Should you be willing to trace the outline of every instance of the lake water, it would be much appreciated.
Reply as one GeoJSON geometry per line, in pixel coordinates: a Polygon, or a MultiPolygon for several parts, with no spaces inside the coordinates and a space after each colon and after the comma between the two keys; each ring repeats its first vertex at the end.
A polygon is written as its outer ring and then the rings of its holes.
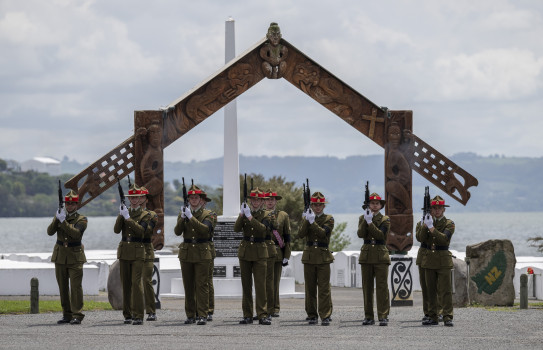
{"type": "MultiPolygon", "coordinates": [[[[451,249],[464,252],[465,246],[492,239],[508,239],[512,241],[517,256],[541,256],[537,249],[528,245],[527,238],[538,236],[543,236],[543,212],[523,212],[521,213],[451,213],[450,217],[456,223],[456,230],[451,243],[451,249]]],[[[51,252],[56,241],[56,236],[48,236],[46,230],[53,218],[0,218],[0,253],[51,252]]],[[[116,217],[89,217],[88,227],[84,235],[83,242],[87,250],[93,250],[116,249],[121,236],[112,232],[116,217]]],[[[345,250],[359,250],[363,242],[356,234],[359,214],[333,214],[337,223],[347,222],[345,233],[351,238],[351,245],[345,250]]],[[[177,245],[183,240],[172,232],[176,222],[176,216],[167,216],[165,220],[165,246],[177,245]]],[[[413,244],[418,245],[418,241],[413,244]]]]}

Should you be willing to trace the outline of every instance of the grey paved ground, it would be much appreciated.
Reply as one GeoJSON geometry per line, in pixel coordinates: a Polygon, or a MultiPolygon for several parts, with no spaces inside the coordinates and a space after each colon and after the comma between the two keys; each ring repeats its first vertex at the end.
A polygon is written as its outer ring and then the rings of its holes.
{"type": "MultiPolygon", "coordinates": [[[[420,293],[414,293],[415,306],[392,308],[389,327],[362,326],[363,313],[361,289],[333,288],[334,313],[331,326],[309,326],[305,320],[304,299],[283,299],[280,318],[274,318],[271,326],[238,325],[241,314],[241,299],[224,299],[216,301],[215,320],[206,326],[184,325],[183,299],[163,299],[163,309],[158,311],[158,322],[145,322],[143,326],[124,325],[121,311],[104,311],[86,312],[86,317],[81,325],[57,325],[56,321],[62,316],[58,313],[31,315],[0,315],[0,348],[61,349],[72,347],[88,349],[242,349],[268,348],[279,349],[307,349],[312,347],[331,349],[346,349],[368,347],[375,349],[449,349],[543,349],[543,309],[531,308],[527,310],[509,309],[460,308],[455,310],[455,327],[441,326],[425,327],[421,325],[420,293]]],[[[107,296],[102,295],[91,299],[107,301],[107,296]]],[[[301,292],[304,286],[296,286],[301,292]]]]}

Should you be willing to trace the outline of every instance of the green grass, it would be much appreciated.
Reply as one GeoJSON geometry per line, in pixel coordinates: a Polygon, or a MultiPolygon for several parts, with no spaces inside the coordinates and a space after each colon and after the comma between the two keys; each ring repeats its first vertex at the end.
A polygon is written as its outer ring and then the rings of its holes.
{"type": "MultiPolygon", "coordinates": [[[[510,312],[519,311],[520,309],[520,304],[517,302],[510,306],[487,306],[477,303],[473,303],[467,307],[473,307],[484,308],[488,311],[503,311],[510,312]]],[[[543,308],[543,302],[532,302],[528,303],[528,309],[539,309],[543,308]]]]}
{"type": "MultiPolygon", "coordinates": [[[[30,313],[30,300],[0,300],[0,315],[5,314],[25,314],[30,313]]],[[[60,301],[39,301],[39,309],[40,313],[58,312],[62,312],[60,301]]],[[[84,306],[83,311],[96,310],[112,310],[111,305],[107,302],[88,301],[84,301],[84,306]]]]}

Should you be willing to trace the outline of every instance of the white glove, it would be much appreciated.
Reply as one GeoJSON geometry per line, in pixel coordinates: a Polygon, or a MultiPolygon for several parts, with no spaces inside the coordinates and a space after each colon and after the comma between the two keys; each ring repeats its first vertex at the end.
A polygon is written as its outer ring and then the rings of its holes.
{"type": "Polygon", "coordinates": [[[431,215],[429,214],[428,213],[424,219],[424,223],[428,228],[429,229],[433,228],[433,220],[431,215]]]}
{"type": "Polygon", "coordinates": [[[315,221],[315,214],[311,211],[308,210],[307,214],[306,212],[306,218],[310,224],[313,224],[315,221]]]}
{"type": "Polygon", "coordinates": [[[185,219],[183,218],[186,218],[184,211],[184,206],[182,206],[180,211],[181,217],[181,218],[185,219]]]}
{"type": "Polygon", "coordinates": [[[251,212],[250,206],[248,205],[247,205],[243,207],[242,208],[244,216],[248,218],[249,220],[252,217],[251,212]]]}
{"type": "Polygon", "coordinates": [[[192,214],[191,209],[189,207],[185,207],[184,210],[184,217],[185,217],[189,220],[191,219],[193,215],[192,214]]]}
{"type": "Polygon", "coordinates": [[[127,220],[130,218],[127,207],[121,204],[120,209],[120,215],[122,215],[126,221],[127,220]]]}
{"type": "Polygon", "coordinates": [[[56,218],[61,222],[59,223],[63,223],[66,217],[66,213],[64,208],[62,208],[59,214],[58,209],[55,213],[56,218]]]}
{"type": "Polygon", "coordinates": [[[284,266],[288,265],[288,259],[284,258],[283,257],[282,264],[284,266]]]}
{"type": "Polygon", "coordinates": [[[372,212],[369,210],[365,210],[364,213],[364,218],[368,225],[372,223],[373,216],[373,212],[372,212]]]}

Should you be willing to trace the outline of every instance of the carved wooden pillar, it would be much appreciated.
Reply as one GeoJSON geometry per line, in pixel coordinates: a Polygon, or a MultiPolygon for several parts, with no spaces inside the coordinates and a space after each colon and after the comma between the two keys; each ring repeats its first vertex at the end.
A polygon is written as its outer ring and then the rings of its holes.
{"type": "Polygon", "coordinates": [[[135,141],[134,154],[135,157],[134,164],[135,181],[137,185],[146,187],[149,191],[149,195],[147,204],[147,208],[154,211],[158,216],[158,223],[154,230],[152,241],[153,245],[156,250],[160,250],[164,245],[164,180],[163,175],[164,171],[163,154],[163,124],[162,111],[135,111],[134,118],[135,141]]]}
{"type": "Polygon", "coordinates": [[[410,158],[413,152],[412,121],[412,111],[390,111],[389,117],[385,118],[385,195],[386,201],[385,212],[391,219],[391,229],[387,239],[387,246],[391,251],[400,252],[406,252],[410,250],[413,244],[413,219],[412,196],[412,172],[410,158]]]}

